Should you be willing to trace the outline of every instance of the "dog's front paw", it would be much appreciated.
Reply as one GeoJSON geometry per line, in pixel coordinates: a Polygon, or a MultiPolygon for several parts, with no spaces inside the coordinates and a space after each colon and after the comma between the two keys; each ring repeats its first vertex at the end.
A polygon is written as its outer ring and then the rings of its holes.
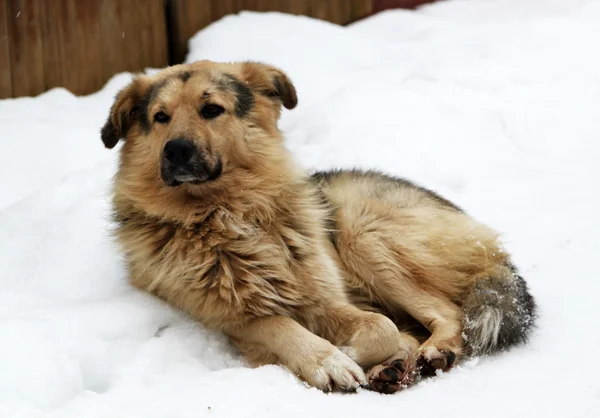
{"type": "Polygon", "coordinates": [[[302,376],[307,383],[326,392],[334,390],[347,391],[354,391],[360,386],[367,386],[367,381],[365,375],[360,366],[338,349],[334,347],[331,353],[314,362],[312,366],[306,365],[303,367],[302,376]]]}

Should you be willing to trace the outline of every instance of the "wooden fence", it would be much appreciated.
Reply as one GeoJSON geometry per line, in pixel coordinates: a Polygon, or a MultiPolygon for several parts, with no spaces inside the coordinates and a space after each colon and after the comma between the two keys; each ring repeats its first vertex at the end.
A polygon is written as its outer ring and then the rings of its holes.
{"type": "Polygon", "coordinates": [[[392,8],[411,8],[434,0],[0,0],[0,98],[36,95],[56,86],[66,87],[75,94],[88,94],[100,89],[113,74],[123,71],[136,71],[148,67],[158,68],[183,61],[187,52],[187,41],[197,31],[226,15],[244,10],[263,11],[278,11],[315,17],[343,25],[363,18],[381,10],[392,8]]]}

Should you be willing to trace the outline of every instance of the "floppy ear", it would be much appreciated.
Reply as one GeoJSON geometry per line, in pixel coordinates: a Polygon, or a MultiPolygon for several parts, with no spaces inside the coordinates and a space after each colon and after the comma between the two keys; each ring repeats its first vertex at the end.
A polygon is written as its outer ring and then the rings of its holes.
{"type": "Polygon", "coordinates": [[[272,66],[260,63],[250,62],[243,63],[243,75],[245,80],[252,89],[263,95],[278,101],[287,109],[292,109],[297,106],[298,101],[295,88],[288,76],[282,71],[272,66]]]}
{"type": "Polygon", "coordinates": [[[141,77],[136,77],[130,84],[118,93],[112,106],[107,120],[101,131],[101,137],[105,147],[111,149],[117,144],[120,139],[124,139],[133,123],[136,115],[140,110],[139,106],[143,96],[143,88],[145,84],[141,77]]]}

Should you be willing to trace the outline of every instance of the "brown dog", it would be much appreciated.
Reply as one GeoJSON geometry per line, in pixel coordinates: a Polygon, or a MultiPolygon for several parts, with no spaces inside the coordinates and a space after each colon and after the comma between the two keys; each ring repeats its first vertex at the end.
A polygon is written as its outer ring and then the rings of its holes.
{"type": "Polygon", "coordinates": [[[475,221],[454,205],[434,193],[403,180],[372,172],[350,171],[321,172],[308,177],[287,152],[277,125],[282,105],[290,110],[298,104],[295,89],[288,77],[277,68],[257,63],[222,64],[203,61],[169,68],[153,76],[138,75],[117,97],[101,135],[109,149],[125,138],[114,188],[114,217],[118,224],[116,235],[126,255],[132,284],[160,297],[210,327],[224,331],[253,365],[280,363],[313,386],[326,390],[352,390],[364,384],[389,394],[413,382],[416,376],[450,368],[460,354],[485,354],[525,341],[534,319],[535,304],[499,242],[495,232],[475,221]],[[417,323],[421,332],[406,332],[417,323]]]}

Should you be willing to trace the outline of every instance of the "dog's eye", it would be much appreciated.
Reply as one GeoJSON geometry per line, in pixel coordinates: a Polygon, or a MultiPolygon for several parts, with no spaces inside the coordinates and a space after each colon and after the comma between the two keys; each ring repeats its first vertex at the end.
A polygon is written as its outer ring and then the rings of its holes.
{"type": "Polygon", "coordinates": [[[201,115],[206,119],[211,119],[215,118],[224,112],[225,110],[223,107],[215,104],[208,104],[204,106],[203,106],[200,111],[201,115]]]}
{"type": "Polygon", "coordinates": [[[154,121],[155,121],[162,124],[167,123],[170,121],[170,116],[165,113],[161,111],[158,111],[154,116],[154,121]]]}

